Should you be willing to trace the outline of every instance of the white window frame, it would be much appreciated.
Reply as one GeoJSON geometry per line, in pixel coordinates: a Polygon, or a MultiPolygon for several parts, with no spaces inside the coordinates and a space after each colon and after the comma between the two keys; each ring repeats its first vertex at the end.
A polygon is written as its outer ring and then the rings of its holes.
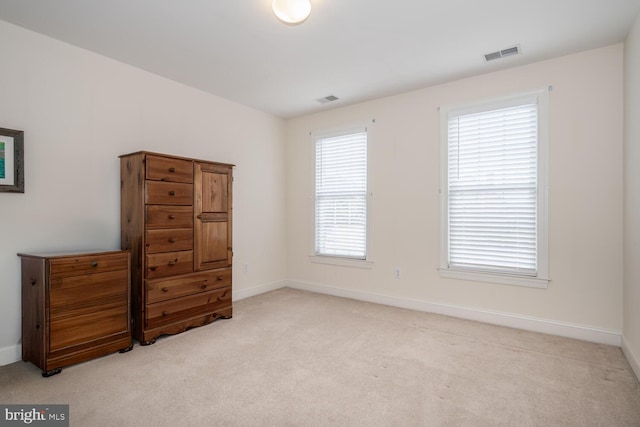
{"type": "Polygon", "coordinates": [[[549,163],[549,91],[547,89],[538,91],[461,106],[448,107],[440,109],[440,206],[441,210],[440,221],[440,259],[439,272],[442,277],[473,281],[541,288],[547,288],[549,283],[548,228],[549,163]],[[469,114],[525,104],[536,98],[538,107],[537,214],[537,274],[533,276],[464,270],[449,266],[449,227],[448,220],[449,216],[448,185],[448,119],[451,114],[469,114]]]}
{"type": "Polygon", "coordinates": [[[373,181],[371,172],[372,156],[372,142],[373,124],[375,120],[365,122],[339,128],[314,132],[310,132],[311,140],[310,144],[311,150],[310,160],[311,164],[310,189],[310,209],[311,213],[310,232],[310,241],[309,258],[311,262],[316,263],[369,269],[373,268],[372,219],[373,181]],[[367,133],[367,179],[366,222],[366,242],[365,247],[366,255],[364,259],[354,258],[345,256],[318,254],[316,253],[315,230],[316,220],[315,216],[316,208],[316,190],[315,186],[316,164],[316,141],[321,139],[363,132],[367,133]]]}

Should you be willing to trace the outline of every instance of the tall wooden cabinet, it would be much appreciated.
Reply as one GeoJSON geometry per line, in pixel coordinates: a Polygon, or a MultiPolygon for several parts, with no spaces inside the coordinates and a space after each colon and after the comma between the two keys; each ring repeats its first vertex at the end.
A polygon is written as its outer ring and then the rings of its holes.
{"type": "Polygon", "coordinates": [[[132,310],[134,335],[143,345],[152,344],[159,335],[181,333],[189,328],[203,325],[219,318],[230,318],[232,314],[232,181],[233,165],[147,152],[138,152],[121,156],[121,248],[130,250],[132,255],[132,310]]]}

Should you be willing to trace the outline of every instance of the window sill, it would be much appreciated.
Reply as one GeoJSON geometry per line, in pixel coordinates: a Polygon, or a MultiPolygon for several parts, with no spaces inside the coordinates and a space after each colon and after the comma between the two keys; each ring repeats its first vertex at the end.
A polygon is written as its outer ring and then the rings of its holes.
{"type": "Polygon", "coordinates": [[[373,269],[373,262],[368,260],[353,259],[327,256],[312,255],[309,258],[312,263],[326,264],[333,265],[366,269],[373,269]]]}
{"type": "Polygon", "coordinates": [[[441,277],[449,278],[472,281],[488,282],[490,283],[510,285],[537,288],[546,289],[550,280],[541,278],[520,276],[495,274],[474,272],[446,269],[438,269],[441,277]]]}

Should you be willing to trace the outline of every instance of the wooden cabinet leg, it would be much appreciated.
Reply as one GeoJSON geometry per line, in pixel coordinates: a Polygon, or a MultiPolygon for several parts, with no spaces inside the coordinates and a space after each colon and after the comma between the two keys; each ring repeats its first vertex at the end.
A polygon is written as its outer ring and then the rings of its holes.
{"type": "Polygon", "coordinates": [[[58,368],[48,371],[44,371],[42,372],[42,376],[46,378],[60,373],[62,369],[63,368],[58,368]]]}
{"type": "Polygon", "coordinates": [[[119,350],[119,353],[125,353],[131,351],[133,349],[133,345],[132,343],[129,347],[119,350]]]}

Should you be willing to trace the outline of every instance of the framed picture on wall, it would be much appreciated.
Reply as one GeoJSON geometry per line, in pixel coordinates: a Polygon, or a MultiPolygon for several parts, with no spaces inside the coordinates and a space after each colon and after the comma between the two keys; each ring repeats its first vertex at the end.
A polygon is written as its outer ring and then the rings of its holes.
{"type": "Polygon", "coordinates": [[[24,144],[24,131],[0,128],[0,192],[11,192],[24,193],[24,160],[23,156],[24,144]]]}

